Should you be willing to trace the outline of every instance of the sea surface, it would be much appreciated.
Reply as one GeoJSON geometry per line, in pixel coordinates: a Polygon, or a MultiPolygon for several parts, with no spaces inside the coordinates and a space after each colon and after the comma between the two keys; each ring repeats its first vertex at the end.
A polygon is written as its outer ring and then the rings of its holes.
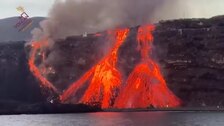
{"type": "Polygon", "coordinates": [[[5,115],[0,116],[0,126],[224,126],[224,113],[218,112],[103,112],[105,113],[95,113],[73,114],[58,114],[36,115],[5,115]]]}

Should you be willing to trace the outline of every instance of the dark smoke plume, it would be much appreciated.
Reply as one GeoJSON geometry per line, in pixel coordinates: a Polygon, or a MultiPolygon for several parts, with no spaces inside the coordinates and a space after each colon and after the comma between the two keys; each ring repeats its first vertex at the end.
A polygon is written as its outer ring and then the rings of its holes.
{"type": "Polygon", "coordinates": [[[155,12],[160,6],[164,4],[164,0],[67,0],[61,1],[57,0],[54,4],[51,10],[50,10],[48,19],[42,22],[41,21],[41,26],[42,30],[36,29],[32,32],[34,36],[33,39],[37,40],[43,37],[47,37],[53,39],[63,38],[69,36],[74,35],[78,35],[82,34],[86,32],[91,33],[102,31],[119,27],[128,27],[146,23],[150,23],[154,17],[155,12]],[[39,32],[42,31],[42,33],[39,32]]]}

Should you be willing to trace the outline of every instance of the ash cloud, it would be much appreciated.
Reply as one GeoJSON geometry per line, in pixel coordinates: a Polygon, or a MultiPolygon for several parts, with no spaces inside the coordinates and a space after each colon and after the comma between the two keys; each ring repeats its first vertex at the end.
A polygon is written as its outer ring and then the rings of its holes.
{"type": "MultiPolygon", "coordinates": [[[[49,18],[41,23],[41,30],[36,29],[32,32],[34,41],[41,38],[46,37],[53,39],[53,40],[69,36],[82,34],[86,32],[89,33],[93,33],[119,27],[129,27],[138,25],[146,23],[154,23],[160,20],[187,18],[211,17],[216,11],[213,9],[216,4],[212,4],[213,2],[208,2],[208,0],[185,0],[187,1],[179,0],[56,0],[49,13],[49,18]],[[212,5],[211,8],[208,4],[212,5]]],[[[224,2],[221,0],[216,0],[221,4],[224,2]]],[[[221,11],[221,6],[218,7],[221,11]]]]}
{"type": "Polygon", "coordinates": [[[39,29],[35,29],[32,33],[34,34],[33,39],[37,40],[43,37],[47,37],[53,39],[53,40],[73,35],[78,35],[82,34],[86,32],[89,33],[93,33],[119,27],[129,27],[139,25],[139,24],[150,23],[154,17],[155,13],[158,8],[165,3],[165,0],[67,0],[61,1],[57,0],[54,4],[51,10],[50,10],[48,19],[42,22],[41,23],[41,34],[39,29]]]}

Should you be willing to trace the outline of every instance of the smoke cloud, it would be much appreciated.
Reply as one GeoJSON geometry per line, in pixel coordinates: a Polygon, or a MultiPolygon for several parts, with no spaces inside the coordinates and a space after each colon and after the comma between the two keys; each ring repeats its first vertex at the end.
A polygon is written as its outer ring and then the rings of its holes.
{"type": "Polygon", "coordinates": [[[46,37],[53,39],[64,38],[68,36],[75,35],[79,35],[85,33],[93,33],[119,27],[128,27],[135,26],[140,24],[149,23],[154,23],[160,20],[174,19],[183,18],[189,18],[210,17],[216,12],[215,5],[220,11],[223,7],[224,0],[216,0],[216,2],[212,2],[209,0],[171,0],[56,0],[49,13],[48,19],[40,23],[42,29],[36,29],[32,32],[34,41],[41,38],[46,37]],[[217,3],[221,3],[218,8],[217,3]]]}
{"type": "Polygon", "coordinates": [[[61,1],[57,0],[54,4],[51,10],[50,10],[48,19],[40,23],[42,29],[41,30],[43,33],[40,34],[40,29],[34,29],[33,33],[35,41],[36,40],[42,37],[47,37],[53,39],[63,38],[69,36],[74,35],[78,35],[82,34],[86,32],[91,33],[102,31],[119,27],[128,27],[151,22],[154,14],[156,10],[159,6],[163,5],[165,0],[67,0],[61,1]]]}

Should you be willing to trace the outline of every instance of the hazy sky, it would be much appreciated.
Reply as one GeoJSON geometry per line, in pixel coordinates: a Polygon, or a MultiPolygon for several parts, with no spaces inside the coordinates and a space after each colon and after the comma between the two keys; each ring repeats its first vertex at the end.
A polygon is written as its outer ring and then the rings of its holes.
{"type": "Polygon", "coordinates": [[[24,7],[26,12],[27,12],[29,16],[33,17],[38,16],[47,16],[48,14],[48,12],[55,0],[0,0],[0,19],[15,16],[19,16],[20,14],[16,9],[16,7],[21,6],[23,6],[24,7]]]}
{"type": "MultiPolygon", "coordinates": [[[[162,5],[161,11],[157,11],[159,16],[160,15],[164,14],[162,13],[168,11],[172,11],[174,12],[170,15],[166,15],[165,17],[166,19],[179,18],[204,17],[209,17],[219,15],[224,15],[224,0],[168,0],[167,1],[171,2],[165,5],[162,5]],[[175,12],[179,12],[176,15],[175,12]],[[167,5],[169,9],[167,9],[167,5]]],[[[20,14],[16,9],[17,6],[22,6],[24,7],[26,12],[32,17],[39,16],[47,16],[48,12],[55,0],[0,0],[0,19],[15,16],[19,16],[20,14]]],[[[160,17],[164,17],[164,15],[160,17]]]]}

